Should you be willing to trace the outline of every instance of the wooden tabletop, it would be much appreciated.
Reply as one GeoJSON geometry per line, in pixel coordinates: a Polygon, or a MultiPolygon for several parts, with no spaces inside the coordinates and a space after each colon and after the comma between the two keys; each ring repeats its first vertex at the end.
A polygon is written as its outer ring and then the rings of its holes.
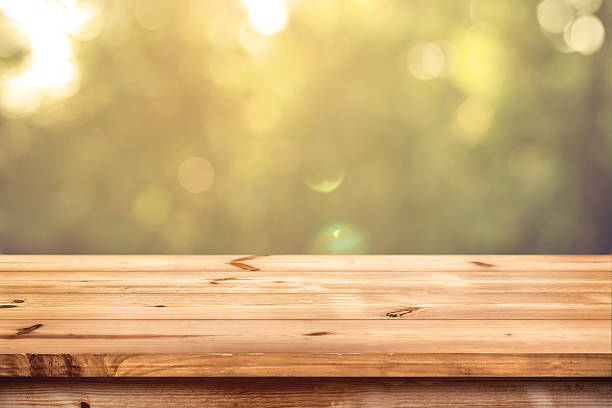
{"type": "Polygon", "coordinates": [[[0,376],[187,377],[222,376],[382,376],[447,377],[476,376],[549,377],[612,376],[611,311],[612,266],[610,256],[194,256],[24,256],[0,255],[0,376]]]}

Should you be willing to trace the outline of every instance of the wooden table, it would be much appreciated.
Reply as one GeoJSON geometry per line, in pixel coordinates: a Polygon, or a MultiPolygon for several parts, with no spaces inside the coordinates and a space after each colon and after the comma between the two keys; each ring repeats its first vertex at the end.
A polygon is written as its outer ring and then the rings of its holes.
{"type": "Polygon", "coordinates": [[[207,406],[301,407],[414,406],[612,406],[611,286],[612,272],[611,256],[22,256],[0,255],[0,378],[0,407],[147,407],[180,406],[184,408],[207,406]]]}

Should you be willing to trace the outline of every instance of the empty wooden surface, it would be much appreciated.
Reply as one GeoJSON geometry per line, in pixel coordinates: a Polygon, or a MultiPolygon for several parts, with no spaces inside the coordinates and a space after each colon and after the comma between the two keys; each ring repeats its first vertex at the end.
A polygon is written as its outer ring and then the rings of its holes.
{"type": "Polygon", "coordinates": [[[33,381],[29,379],[0,379],[0,407],[21,408],[115,408],[119,407],[144,408],[180,407],[185,408],[216,407],[298,408],[413,407],[435,408],[468,407],[506,407],[510,408],[533,407],[609,407],[612,400],[612,388],[610,382],[602,379],[574,380],[492,380],[470,381],[454,379],[434,379],[420,380],[398,379],[275,379],[219,379],[147,381],[143,380],[132,380],[50,379],[33,381]]]}
{"type": "Polygon", "coordinates": [[[610,256],[46,256],[0,256],[0,376],[128,376],[132,375],[203,376],[355,376],[612,376],[611,315],[612,266],[610,256]]]}
{"type": "Polygon", "coordinates": [[[20,294],[18,298],[14,295],[0,294],[0,310],[3,319],[36,319],[43,316],[47,319],[123,320],[158,319],[199,319],[240,320],[249,319],[292,320],[307,316],[311,319],[385,320],[390,318],[389,313],[400,312],[396,318],[415,320],[431,319],[474,320],[587,319],[610,319],[609,292],[583,292],[575,293],[541,292],[480,293],[476,296],[468,291],[450,289],[446,291],[425,291],[418,293],[376,293],[344,294],[308,293],[304,294],[284,293],[268,293],[265,299],[245,293],[201,294],[194,293],[174,294],[152,294],[132,293],[128,296],[117,293],[100,294],[94,293],[20,294]]]}

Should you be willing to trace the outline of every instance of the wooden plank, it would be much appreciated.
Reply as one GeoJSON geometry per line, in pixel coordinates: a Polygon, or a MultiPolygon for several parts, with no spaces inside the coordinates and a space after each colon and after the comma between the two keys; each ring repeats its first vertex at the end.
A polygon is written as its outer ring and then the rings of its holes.
{"type": "Polygon", "coordinates": [[[157,256],[0,256],[0,376],[13,375],[286,375],[333,375],[498,376],[611,375],[612,275],[609,256],[258,256],[199,256],[179,257],[157,256]]]}
{"type": "Polygon", "coordinates": [[[159,381],[151,380],[42,380],[14,379],[0,380],[0,406],[15,408],[112,408],[121,407],[140,408],[177,407],[186,408],[217,407],[299,408],[360,407],[416,407],[439,408],[470,407],[504,407],[513,408],[536,407],[610,407],[612,403],[611,382],[599,379],[583,380],[492,380],[468,381],[453,379],[324,379],[276,379],[215,379],[193,380],[183,379],[159,381]]]}
{"type": "Polygon", "coordinates": [[[265,293],[389,293],[394,292],[409,293],[433,291],[438,293],[456,289],[472,293],[596,292],[610,294],[612,277],[611,272],[525,272],[521,271],[500,273],[491,271],[455,272],[303,272],[261,272],[255,271],[219,272],[116,272],[112,271],[92,272],[49,271],[44,273],[38,272],[0,272],[0,292],[4,294],[23,293],[244,293],[260,294],[265,293]]]}
{"type": "Polygon", "coordinates": [[[163,255],[0,255],[0,271],[121,271],[191,271],[232,272],[241,270],[252,271],[338,271],[342,272],[373,271],[390,272],[394,271],[447,272],[488,270],[493,271],[523,271],[527,272],[550,271],[563,271],[574,272],[593,271],[608,272],[612,270],[612,259],[610,255],[420,255],[234,255],[179,255],[175,256],[163,255]]]}
{"type": "Polygon", "coordinates": [[[262,296],[236,293],[218,294],[89,294],[85,296],[80,293],[38,294],[0,294],[0,319],[6,319],[203,319],[344,319],[357,320],[380,319],[494,319],[522,320],[531,319],[611,319],[610,295],[603,293],[560,292],[526,293],[476,293],[456,291],[449,292],[404,294],[400,293],[376,294],[269,294],[262,296]]]}
{"type": "Polygon", "coordinates": [[[210,353],[188,354],[24,354],[0,354],[0,376],[21,377],[259,377],[263,376],[284,377],[465,377],[604,377],[612,375],[612,361],[609,354],[585,353],[528,353],[522,354],[500,353],[453,353],[449,354],[439,353],[210,353]]]}
{"type": "Polygon", "coordinates": [[[383,353],[611,353],[611,322],[607,320],[482,320],[399,320],[120,320],[0,320],[0,349],[4,353],[236,353],[244,352],[267,353],[275,352],[308,353],[324,351],[330,353],[360,352],[383,353]]]}

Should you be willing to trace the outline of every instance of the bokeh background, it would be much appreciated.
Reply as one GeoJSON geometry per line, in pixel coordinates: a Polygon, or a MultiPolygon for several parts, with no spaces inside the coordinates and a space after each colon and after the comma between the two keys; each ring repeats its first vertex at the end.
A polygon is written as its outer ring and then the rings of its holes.
{"type": "Polygon", "coordinates": [[[446,0],[287,0],[108,0],[0,0],[0,253],[608,253],[612,248],[612,61],[608,25],[612,18],[612,2],[597,0],[446,0]]]}

